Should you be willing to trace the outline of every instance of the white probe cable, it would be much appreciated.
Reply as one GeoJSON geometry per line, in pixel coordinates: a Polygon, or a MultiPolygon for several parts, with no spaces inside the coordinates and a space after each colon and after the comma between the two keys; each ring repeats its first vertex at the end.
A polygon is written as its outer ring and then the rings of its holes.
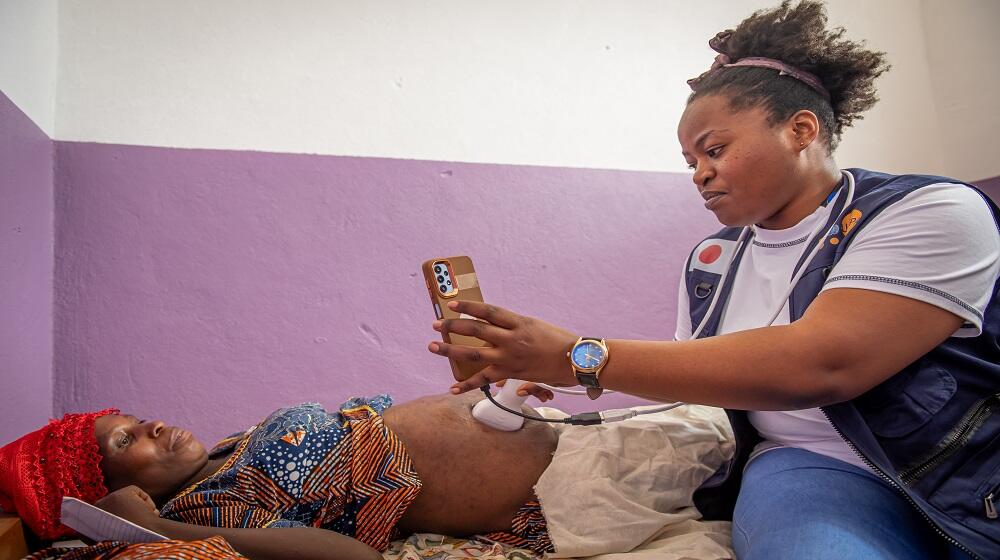
{"type": "Polygon", "coordinates": [[[684,405],[687,403],[679,402],[662,405],[651,405],[620,409],[613,409],[599,412],[603,424],[623,421],[641,415],[651,414],[670,410],[684,405]]]}
{"type": "MultiPolygon", "coordinates": [[[[541,383],[533,383],[536,385],[552,391],[557,393],[573,395],[587,395],[586,391],[582,390],[576,390],[552,386],[547,384],[541,383]]],[[[611,390],[605,389],[603,394],[612,394],[618,392],[611,390]]]]}

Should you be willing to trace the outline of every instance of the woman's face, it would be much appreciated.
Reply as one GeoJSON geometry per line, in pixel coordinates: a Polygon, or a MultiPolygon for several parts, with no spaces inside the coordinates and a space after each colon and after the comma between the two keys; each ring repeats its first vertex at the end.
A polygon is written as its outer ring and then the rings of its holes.
{"type": "Polygon", "coordinates": [[[95,421],[95,433],[102,456],[101,467],[107,488],[112,491],[130,485],[136,485],[157,500],[171,497],[184,484],[197,474],[207,461],[207,450],[190,432],[176,427],[166,426],[162,421],[142,421],[131,415],[105,415],[95,421]]]}
{"type": "Polygon", "coordinates": [[[796,172],[798,140],[792,126],[769,124],[766,108],[753,107],[734,112],[730,109],[728,99],[720,95],[711,95],[694,100],[688,105],[680,121],[678,132],[683,157],[694,172],[693,179],[707,206],[725,226],[744,226],[755,224],[772,229],[783,229],[795,224],[781,214],[801,190],[796,172]]]}

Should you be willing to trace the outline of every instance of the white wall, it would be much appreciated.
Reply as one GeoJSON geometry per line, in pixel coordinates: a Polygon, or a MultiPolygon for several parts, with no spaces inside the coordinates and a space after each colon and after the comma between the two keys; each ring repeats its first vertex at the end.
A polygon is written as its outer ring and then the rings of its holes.
{"type": "Polygon", "coordinates": [[[925,25],[918,3],[913,0],[880,0],[876,1],[830,0],[829,5],[831,24],[845,26],[851,40],[863,40],[872,48],[885,52],[892,68],[876,82],[880,101],[845,133],[837,155],[837,162],[843,167],[861,167],[896,173],[917,172],[943,174],[945,169],[938,109],[934,103],[931,75],[926,56],[925,25]]]}
{"type": "Polygon", "coordinates": [[[934,29],[927,32],[928,58],[936,104],[940,115],[946,174],[958,175],[964,179],[975,180],[1000,176],[1000,151],[997,147],[997,134],[1000,129],[1000,108],[997,103],[1000,92],[1000,35],[997,29],[1000,19],[1000,3],[996,0],[922,0],[924,20],[933,23],[934,29]]]}
{"type": "Polygon", "coordinates": [[[55,114],[57,51],[57,0],[0,0],[0,90],[6,95],[51,138],[55,130],[55,114]]]}
{"type": "MultiPolygon", "coordinates": [[[[173,2],[98,0],[13,0],[0,0],[0,87],[45,133],[58,139],[182,147],[225,148],[424,159],[647,170],[684,171],[673,132],[688,92],[683,80],[704,70],[713,56],[705,40],[763,4],[751,0],[693,5],[678,0],[613,2],[560,0],[495,3],[449,0],[426,2],[301,0],[292,3],[180,0],[173,2]]],[[[851,35],[887,52],[894,67],[879,83],[882,102],[848,132],[837,157],[842,165],[941,173],[971,180],[1000,175],[1000,161],[992,147],[993,131],[1000,129],[1000,112],[993,106],[1000,84],[995,54],[1000,52],[1000,36],[989,27],[1000,19],[1000,3],[993,0],[882,0],[830,0],[832,23],[846,25],[851,35]]]]}
{"type": "MultiPolygon", "coordinates": [[[[674,131],[688,93],[685,80],[705,70],[713,57],[706,40],[764,4],[758,0],[724,2],[531,0],[501,2],[446,0],[430,2],[301,0],[289,3],[234,0],[203,1],[65,0],[60,4],[58,139],[185,147],[225,148],[424,159],[626,169],[684,171],[674,131]]],[[[910,0],[833,0],[830,18],[889,54],[895,69],[881,81],[883,102],[844,139],[839,162],[888,170],[944,171],[940,134],[926,58],[920,5],[910,0]]]]}

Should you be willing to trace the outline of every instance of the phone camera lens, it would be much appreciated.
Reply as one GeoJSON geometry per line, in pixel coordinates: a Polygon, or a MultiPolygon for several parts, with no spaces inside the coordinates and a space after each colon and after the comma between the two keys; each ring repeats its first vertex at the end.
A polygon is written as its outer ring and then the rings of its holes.
{"type": "Polygon", "coordinates": [[[436,265],[434,268],[434,270],[436,274],[440,274],[442,272],[442,268],[440,265],[436,265]]]}
{"type": "Polygon", "coordinates": [[[445,279],[444,278],[443,276],[439,275],[437,277],[437,282],[439,283],[443,283],[445,279]]]}
{"type": "Polygon", "coordinates": [[[448,286],[451,286],[452,284],[453,283],[449,280],[446,282],[448,286]]]}
{"type": "Polygon", "coordinates": [[[438,287],[441,289],[439,290],[443,293],[445,293],[449,290],[448,289],[446,286],[442,285],[438,287]]]}
{"type": "Polygon", "coordinates": [[[447,270],[444,270],[443,274],[446,276],[448,276],[448,274],[449,274],[447,270]]]}

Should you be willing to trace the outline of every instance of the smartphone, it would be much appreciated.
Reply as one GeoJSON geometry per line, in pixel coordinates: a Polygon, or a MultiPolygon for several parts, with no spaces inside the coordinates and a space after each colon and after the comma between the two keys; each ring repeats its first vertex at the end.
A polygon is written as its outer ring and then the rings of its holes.
{"type": "MultiPolygon", "coordinates": [[[[437,319],[476,318],[456,312],[446,305],[452,301],[467,301],[484,302],[480,287],[471,259],[465,255],[452,257],[432,259],[424,262],[422,266],[423,275],[430,299],[437,319]]],[[[449,361],[455,380],[463,381],[485,368],[489,364],[466,362],[457,362],[449,357],[449,361]]],[[[452,344],[475,347],[484,347],[489,345],[485,342],[473,337],[443,332],[443,341],[452,344]]]]}

